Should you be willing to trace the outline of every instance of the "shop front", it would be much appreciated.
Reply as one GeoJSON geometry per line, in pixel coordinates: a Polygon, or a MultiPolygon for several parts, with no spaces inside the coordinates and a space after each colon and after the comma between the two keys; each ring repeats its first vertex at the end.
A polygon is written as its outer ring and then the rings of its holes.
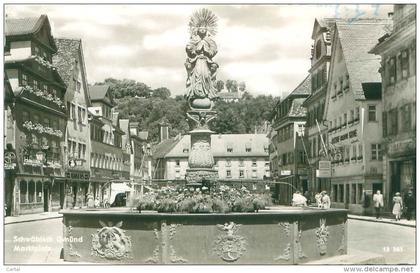
{"type": "MultiPolygon", "coordinates": [[[[405,140],[403,141],[396,141],[388,145],[387,161],[388,167],[389,172],[387,177],[388,181],[387,185],[389,189],[387,199],[391,201],[396,192],[400,192],[404,199],[410,189],[415,195],[416,191],[416,155],[415,140],[405,140]]],[[[392,202],[388,202],[388,209],[392,211],[392,202]]]]}

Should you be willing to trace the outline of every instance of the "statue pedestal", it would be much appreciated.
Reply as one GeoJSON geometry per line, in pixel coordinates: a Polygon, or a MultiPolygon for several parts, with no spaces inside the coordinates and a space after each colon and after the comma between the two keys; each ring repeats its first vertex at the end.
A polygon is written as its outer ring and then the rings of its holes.
{"type": "Polygon", "coordinates": [[[189,169],[187,169],[186,177],[187,185],[192,186],[209,185],[214,183],[218,178],[218,171],[213,169],[214,163],[213,156],[211,150],[211,135],[213,132],[207,128],[198,128],[190,132],[191,138],[191,149],[188,161],[189,169]]]}

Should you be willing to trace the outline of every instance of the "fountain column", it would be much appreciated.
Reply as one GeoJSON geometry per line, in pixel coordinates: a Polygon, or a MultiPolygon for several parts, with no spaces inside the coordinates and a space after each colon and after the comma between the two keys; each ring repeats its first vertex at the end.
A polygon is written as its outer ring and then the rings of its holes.
{"type": "Polygon", "coordinates": [[[191,139],[191,145],[187,171],[186,175],[187,185],[197,186],[210,185],[218,179],[218,172],[214,168],[214,159],[211,150],[211,134],[213,133],[208,126],[209,122],[216,117],[216,112],[212,110],[214,105],[214,101],[218,98],[215,87],[216,75],[218,64],[212,60],[217,53],[217,46],[212,37],[216,34],[217,18],[212,12],[207,9],[202,9],[197,11],[192,15],[189,23],[190,39],[186,47],[187,58],[185,64],[187,72],[186,90],[187,92],[186,96],[189,109],[186,114],[194,123],[194,129],[190,131],[191,139]]]}

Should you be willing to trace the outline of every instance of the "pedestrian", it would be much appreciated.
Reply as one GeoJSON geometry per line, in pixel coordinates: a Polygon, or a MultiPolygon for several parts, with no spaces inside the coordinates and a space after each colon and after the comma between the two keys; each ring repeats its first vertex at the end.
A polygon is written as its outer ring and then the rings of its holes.
{"type": "Polygon", "coordinates": [[[309,206],[311,203],[311,193],[310,195],[309,191],[305,191],[304,196],[307,200],[307,205],[309,206]]]}
{"type": "Polygon", "coordinates": [[[331,207],[331,203],[330,198],[327,193],[328,192],[324,191],[321,194],[321,200],[322,208],[325,209],[329,209],[331,207]]]}
{"type": "Polygon", "coordinates": [[[393,203],[394,203],[392,212],[395,216],[395,220],[398,221],[401,219],[401,212],[403,208],[403,201],[401,197],[399,192],[397,192],[393,198],[393,203]]]}
{"type": "MultiPolygon", "coordinates": [[[[412,191],[410,190],[409,190],[405,198],[404,203],[406,212],[406,216],[407,220],[411,220],[413,213],[415,210],[416,203],[415,198],[412,191]]],[[[414,212],[414,216],[415,214],[414,212]]]]}
{"type": "Polygon", "coordinates": [[[321,200],[322,196],[321,193],[316,193],[315,197],[316,203],[318,208],[322,208],[322,204],[321,200]]]}
{"type": "Polygon", "coordinates": [[[300,207],[306,206],[306,203],[307,199],[298,191],[296,191],[293,195],[292,202],[292,206],[302,206],[300,207]]]}
{"type": "Polygon", "coordinates": [[[374,208],[375,208],[376,215],[376,219],[382,218],[381,215],[381,210],[383,207],[384,206],[383,195],[382,195],[380,190],[377,190],[376,194],[373,195],[374,208]]]}
{"type": "Polygon", "coordinates": [[[87,195],[87,207],[89,208],[93,208],[94,206],[94,199],[93,194],[89,192],[87,195]]]}

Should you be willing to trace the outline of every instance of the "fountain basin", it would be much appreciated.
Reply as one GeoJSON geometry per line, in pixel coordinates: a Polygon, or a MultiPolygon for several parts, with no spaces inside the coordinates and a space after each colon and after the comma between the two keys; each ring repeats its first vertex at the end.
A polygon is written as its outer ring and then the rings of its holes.
{"type": "Polygon", "coordinates": [[[64,236],[63,248],[65,261],[96,263],[131,264],[289,264],[304,263],[347,253],[347,210],[339,209],[322,210],[305,208],[295,208],[282,211],[262,211],[258,213],[197,214],[163,213],[147,213],[95,210],[63,210],[64,236]]]}

